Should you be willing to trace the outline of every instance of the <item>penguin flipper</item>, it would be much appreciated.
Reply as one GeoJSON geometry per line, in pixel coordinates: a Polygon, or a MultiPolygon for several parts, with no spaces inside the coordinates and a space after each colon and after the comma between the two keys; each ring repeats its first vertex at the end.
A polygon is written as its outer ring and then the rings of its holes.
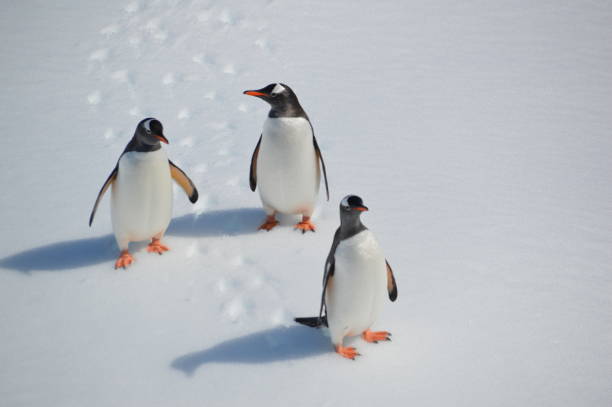
{"type": "Polygon", "coordinates": [[[327,319],[326,316],[322,316],[324,317],[302,317],[294,318],[295,322],[311,327],[316,328],[323,326],[327,327],[328,325],[327,319]]]}
{"type": "Polygon", "coordinates": [[[195,203],[198,199],[199,195],[197,189],[192,181],[179,167],[175,165],[172,161],[168,160],[172,179],[179,184],[180,187],[184,190],[188,197],[191,203],[195,203]]]}
{"type": "Polygon", "coordinates": [[[335,270],[335,252],[340,241],[340,228],[338,228],[335,233],[330,251],[326,260],[323,282],[323,287],[320,306],[319,319],[322,320],[327,317],[324,314],[324,310],[327,311],[325,298],[327,289],[332,285],[332,280],[335,270]]]}
{"type": "Polygon", "coordinates": [[[396,300],[398,295],[398,291],[396,282],[393,273],[392,269],[388,262],[385,260],[386,261],[387,275],[387,288],[389,295],[389,297],[392,302],[396,300]]]}
{"type": "Polygon", "coordinates": [[[118,172],[118,163],[108,177],[99,192],[90,216],[89,221],[89,226],[91,226],[100,201],[105,193],[112,184],[116,179],[118,172]]]}
{"type": "Polygon", "coordinates": [[[325,164],[319,147],[313,131],[313,142],[317,159],[320,161],[323,172],[324,177],[327,200],[328,202],[329,200],[329,190],[327,177],[325,164]]]}
{"type": "Polygon", "coordinates": [[[261,134],[257,144],[252,156],[251,160],[249,177],[250,187],[252,191],[256,191],[257,180],[256,175],[257,165],[257,161],[261,142],[262,138],[261,134]]]}

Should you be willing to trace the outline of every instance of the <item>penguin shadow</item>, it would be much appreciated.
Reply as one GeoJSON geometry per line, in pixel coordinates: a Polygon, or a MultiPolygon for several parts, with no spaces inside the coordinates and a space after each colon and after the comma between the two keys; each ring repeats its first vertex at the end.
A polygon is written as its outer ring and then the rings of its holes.
{"type": "Polygon", "coordinates": [[[213,236],[233,236],[238,235],[253,234],[258,232],[258,228],[265,218],[265,212],[260,208],[234,208],[210,211],[206,211],[199,215],[193,214],[189,214],[173,218],[165,235],[202,237],[213,236]]]}
{"type": "Polygon", "coordinates": [[[299,359],[310,357],[330,352],[330,341],[317,329],[301,326],[285,327],[281,326],[243,336],[220,343],[209,348],[183,355],[175,359],[170,366],[174,369],[179,370],[191,377],[197,369],[207,364],[216,363],[260,364],[299,359]]]}
{"type": "Polygon", "coordinates": [[[0,260],[0,267],[28,274],[34,271],[60,271],[93,265],[105,262],[113,262],[116,257],[118,252],[116,246],[114,236],[109,234],[104,236],[82,239],[64,241],[26,250],[6,257],[0,260]]]}
{"type": "MultiPolygon", "coordinates": [[[[107,262],[110,268],[119,253],[112,233],[104,236],[63,241],[29,249],[0,259],[0,267],[28,274],[37,271],[61,271],[94,265],[107,262]]],[[[165,235],[203,237],[208,236],[237,235],[255,233],[265,214],[262,209],[252,208],[239,208],[206,212],[198,216],[191,214],[173,218],[165,235]]],[[[130,243],[130,250],[136,253],[141,251],[146,246],[146,242],[130,243]]]]}

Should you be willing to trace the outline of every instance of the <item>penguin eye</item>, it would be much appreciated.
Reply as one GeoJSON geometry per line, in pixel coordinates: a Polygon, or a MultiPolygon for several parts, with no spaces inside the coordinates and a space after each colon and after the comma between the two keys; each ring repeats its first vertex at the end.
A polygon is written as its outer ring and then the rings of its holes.
{"type": "Polygon", "coordinates": [[[273,93],[271,94],[272,98],[276,98],[279,94],[277,93],[273,93]]]}

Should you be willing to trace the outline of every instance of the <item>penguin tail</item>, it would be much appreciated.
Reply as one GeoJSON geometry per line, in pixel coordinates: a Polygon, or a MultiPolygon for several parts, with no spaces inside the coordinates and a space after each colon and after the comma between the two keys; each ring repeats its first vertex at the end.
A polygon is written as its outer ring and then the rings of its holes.
{"type": "Polygon", "coordinates": [[[296,318],[294,319],[297,323],[311,327],[316,328],[323,326],[327,327],[328,325],[327,319],[325,315],[321,317],[308,317],[296,318]]]}

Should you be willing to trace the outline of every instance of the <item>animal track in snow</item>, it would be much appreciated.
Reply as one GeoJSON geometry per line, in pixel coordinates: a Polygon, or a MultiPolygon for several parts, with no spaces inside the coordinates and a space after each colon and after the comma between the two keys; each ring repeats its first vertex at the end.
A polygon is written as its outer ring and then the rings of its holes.
{"type": "Polygon", "coordinates": [[[94,91],[87,96],[87,99],[90,105],[97,105],[100,103],[101,99],[101,92],[97,90],[95,91],[94,91]]]}
{"type": "Polygon", "coordinates": [[[198,246],[197,242],[192,242],[194,243],[189,244],[186,249],[185,252],[185,257],[189,259],[189,258],[193,258],[194,256],[198,254],[198,246]]]}
{"type": "Polygon", "coordinates": [[[236,74],[236,70],[234,64],[226,64],[223,69],[223,73],[234,75],[232,74],[236,74]]]}
{"type": "Polygon", "coordinates": [[[111,25],[105,27],[100,30],[100,34],[104,35],[108,38],[115,34],[117,34],[119,31],[119,26],[115,24],[111,24],[111,25]]]}
{"type": "Polygon", "coordinates": [[[107,140],[111,140],[115,138],[115,136],[114,132],[112,128],[108,128],[105,132],[104,134],[104,138],[107,140]]]}
{"type": "Polygon", "coordinates": [[[187,119],[191,117],[190,111],[186,108],[183,108],[178,112],[177,117],[179,120],[183,120],[187,119]]]}
{"type": "Polygon", "coordinates": [[[136,48],[140,45],[142,41],[141,37],[137,36],[133,36],[128,39],[128,44],[133,47],[136,48]]]}
{"type": "Polygon", "coordinates": [[[206,10],[201,12],[197,15],[197,20],[202,23],[207,22],[210,18],[210,12],[206,10]]]}
{"type": "Polygon", "coordinates": [[[112,73],[111,78],[116,81],[120,83],[124,83],[129,82],[129,72],[126,70],[119,70],[112,73]]]}
{"type": "Polygon", "coordinates": [[[240,179],[239,177],[235,176],[226,181],[225,185],[235,187],[239,185],[240,179]]]}
{"type": "Polygon", "coordinates": [[[91,53],[89,59],[92,61],[102,62],[106,60],[108,57],[109,53],[108,49],[99,49],[91,53]]]}
{"type": "Polygon", "coordinates": [[[228,319],[232,322],[236,323],[245,312],[246,312],[245,305],[240,298],[235,298],[223,306],[224,309],[223,312],[228,319]]]}
{"type": "Polygon", "coordinates": [[[184,137],[179,143],[180,146],[189,148],[193,147],[194,144],[193,137],[184,137]]]}
{"type": "Polygon", "coordinates": [[[208,167],[205,163],[201,163],[192,168],[194,172],[200,174],[204,173],[208,171],[208,167]]]}
{"type": "Polygon", "coordinates": [[[227,9],[223,9],[225,10],[222,10],[218,17],[218,21],[219,21],[227,25],[231,25],[235,23],[235,19],[234,18],[227,9]]]}
{"type": "Polygon", "coordinates": [[[140,8],[140,6],[138,2],[131,2],[124,7],[125,12],[129,13],[127,14],[132,14],[137,12],[140,8]]]}
{"type": "Polygon", "coordinates": [[[162,79],[162,84],[168,86],[175,84],[176,80],[174,73],[170,72],[168,73],[166,73],[162,79]]]}

